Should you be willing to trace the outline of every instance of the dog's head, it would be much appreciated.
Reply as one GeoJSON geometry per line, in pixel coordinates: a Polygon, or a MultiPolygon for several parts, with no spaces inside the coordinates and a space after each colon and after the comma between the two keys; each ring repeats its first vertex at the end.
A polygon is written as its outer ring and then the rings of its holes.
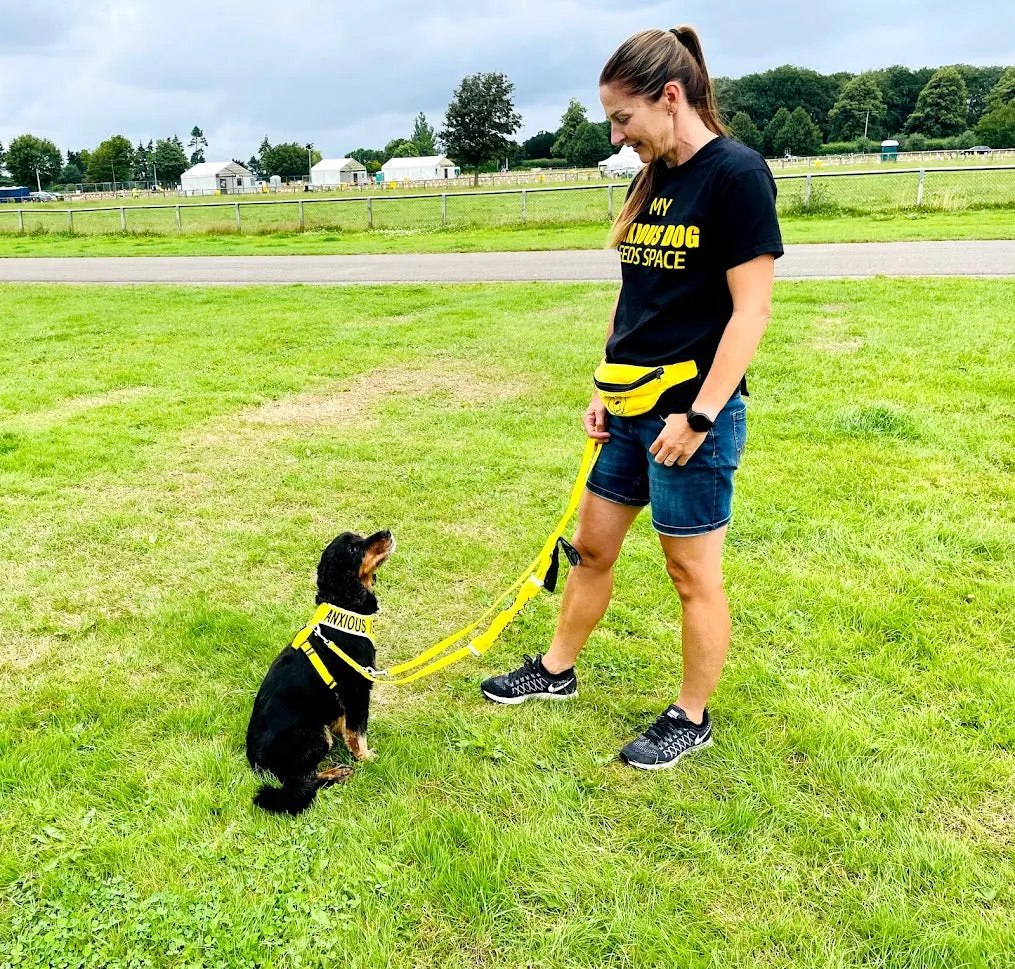
{"type": "Polygon", "coordinates": [[[384,530],[364,538],[348,531],[334,538],[322,554],[317,570],[317,603],[325,602],[364,614],[376,613],[378,606],[373,591],[376,571],[391,555],[395,547],[395,541],[390,531],[384,530]]]}

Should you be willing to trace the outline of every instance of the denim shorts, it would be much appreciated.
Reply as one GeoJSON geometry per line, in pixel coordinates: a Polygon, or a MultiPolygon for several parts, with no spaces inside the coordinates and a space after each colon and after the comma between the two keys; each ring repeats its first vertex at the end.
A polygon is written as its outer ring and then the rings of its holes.
{"type": "Polygon", "coordinates": [[[699,535],[725,526],[731,519],[734,473],[739,464],[747,439],[746,405],[738,391],[723,408],[701,445],[684,466],[658,464],[649,449],[665,425],[663,417],[652,415],[625,418],[607,414],[607,429],[611,436],[604,446],[586,485],[588,491],[611,502],[640,507],[651,504],[653,527],[659,534],[676,537],[699,535]]]}

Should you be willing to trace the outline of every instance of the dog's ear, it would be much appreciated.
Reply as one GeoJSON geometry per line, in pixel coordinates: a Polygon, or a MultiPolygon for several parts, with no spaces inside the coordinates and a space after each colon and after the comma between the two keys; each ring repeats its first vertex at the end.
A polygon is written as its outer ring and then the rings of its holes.
{"type": "Polygon", "coordinates": [[[390,531],[385,530],[376,533],[363,541],[363,551],[359,571],[359,579],[367,589],[372,589],[376,570],[390,557],[395,547],[395,541],[390,531]]]}

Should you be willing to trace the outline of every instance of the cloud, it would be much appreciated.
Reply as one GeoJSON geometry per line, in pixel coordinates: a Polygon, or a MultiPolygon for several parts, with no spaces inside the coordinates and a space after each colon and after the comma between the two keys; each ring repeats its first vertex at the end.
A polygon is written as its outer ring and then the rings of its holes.
{"type": "MultiPolygon", "coordinates": [[[[251,0],[241,5],[213,5],[193,0],[158,5],[147,0],[42,0],[35,6],[4,10],[0,32],[0,142],[27,131],[53,139],[62,149],[90,147],[118,132],[135,142],[178,134],[185,143],[194,124],[203,128],[213,158],[249,158],[265,135],[272,141],[312,141],[329,157],[408,135],[420,109],[437,128],[453,91],[465,74],[501,70],[514,82],[516,105],[523,117],[522,137],[556,127],[569,97],[576,96],[598,117],[596,79],[602,63],[625,36],[647,26],[672,26],[673,4],[632,0],[477,0],[473,2],[382,0],[361,11],[316,0],[251,0]]],[[[735,76],[789,62],[823,71],[864,69],[888,64],[1015,63],[1015,7],[978,0],[959,6],[938,0],[803,6],[795,2],[711,4],[698,0],[680,7],[680,16],[699,28],[712,73],[735,76]]]]}

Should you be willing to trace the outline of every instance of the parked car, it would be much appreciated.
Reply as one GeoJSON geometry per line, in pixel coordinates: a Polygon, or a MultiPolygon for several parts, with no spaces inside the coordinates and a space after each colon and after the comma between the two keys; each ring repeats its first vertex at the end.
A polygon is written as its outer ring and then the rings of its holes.
{"type": "Polygon", "coordinates": [[[991,154],[992,150],[990,146],[980,145],[961,150],[961,155],[973,155],[988,156],[991,154]]]}
{"type": "Polygon", "coordinates": [[[29,200],[34,201],[43,202],[62,201],[64,197],[62,194],[44,191],[29,192],[29,200]]]}

